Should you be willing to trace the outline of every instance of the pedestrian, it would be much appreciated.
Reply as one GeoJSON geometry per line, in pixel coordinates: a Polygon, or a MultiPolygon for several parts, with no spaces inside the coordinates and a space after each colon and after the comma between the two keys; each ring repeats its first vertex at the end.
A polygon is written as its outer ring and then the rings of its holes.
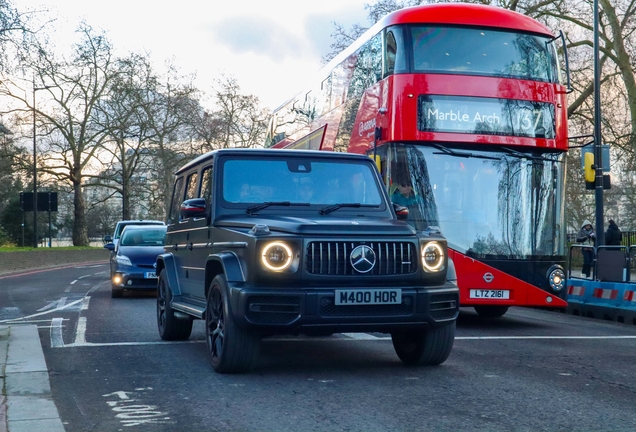
{"type": "Polygon", "coordinates": [[[585,277],[589,277],[591,273],[591,268],[594,255],[595,237],[595,233],[590,221],[589,220],[585,220],[582,225],[580,230],[577,235],[576,241],[580,244],[591,246],[591,247],[582,247],[583,260],[582,273],[585,277]]]}
{"type": "Polygon", "coordinates": [[[620,230],[615,221],[610,219],[609,221],[609,225],[605,233],[605,245],[611,246],[612,245],[617,246],[621,245],[622,238],[622,234],[620,230]]]}

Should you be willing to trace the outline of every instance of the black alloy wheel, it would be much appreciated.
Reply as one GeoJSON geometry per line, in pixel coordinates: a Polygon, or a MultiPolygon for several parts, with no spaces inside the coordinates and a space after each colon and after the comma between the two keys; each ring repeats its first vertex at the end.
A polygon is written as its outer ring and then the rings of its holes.
{"type": "Polygon", "coordinates": [[[166,270],[164,269],[160,272],[157,291],[157,322],[159,334],[162,339],[167,341],[186,340],[190,337],[192,331],[193,319],[179,319],[175,316],[174,311],[171,306],[172,297],[172,293],[167,283],[167,277],[166,270]]]}
{"type": "Polygon", "coordinates": [[[260,346],[260,338],[254,334],[237,326],[234,322],[226,296],[227,291],[227,284],[225,276],[221,274],[215,277],[208,292],[205,316],[206,326],[206,341],[212,365],[215,371],[219,373],[238,373],[250,371],[255,366],[260,346]]]}

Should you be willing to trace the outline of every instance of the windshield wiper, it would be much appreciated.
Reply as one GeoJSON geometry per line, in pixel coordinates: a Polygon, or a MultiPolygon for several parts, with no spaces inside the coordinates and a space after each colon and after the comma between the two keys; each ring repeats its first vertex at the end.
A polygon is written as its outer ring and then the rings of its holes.
{"type": "Polygon", "coordinates": [[[248,207],[245,212],[248,214],[253,214],[261,210],[271,206],[309,206],[309,203],[293,203],[289,201],[277,201],[273,202],[266,202],[248,207]]]}
{"type": "Polygon", "coordinates": [[[492,156],[488,156],[465,152],[456,151],[446,147],[439,145],[433,146],[442,152],[433,152],[433,154],[447,154],[454,157],[471,158],[476,158],[494,160],[500,161],[502,158],[492,156]]]}
{"type": "Polygon", "coordinates": [[[546,159],[542,156],[538,155],[534,155],[526,153],[520,152],[511,148],[505,147],[502,146],[501,148],[506,151],[509,155],[522,159],[539,160],[544,161],[549,159],[546,159]]]}
{"type": "Polygon", "coordinates": [[[344,207],[354,208],[367,207],[378,207],[379,205],[368,204],[354,203],[338,203],[340,204],[336,204],[326,207],[322,208],[319,212],[320,215],[325,215],[344,207]]]}

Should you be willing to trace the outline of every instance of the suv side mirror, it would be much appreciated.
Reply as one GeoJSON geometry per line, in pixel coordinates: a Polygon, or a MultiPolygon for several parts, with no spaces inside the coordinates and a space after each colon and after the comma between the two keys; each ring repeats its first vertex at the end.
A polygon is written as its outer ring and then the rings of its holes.
{"type": "Polygon", "coordinates": [[[409,211],[407,207],[394,203],[392,203],[395,212],[398,220],[407,220],[409,215],[409,211]]]}
{"type": "Polygon", "coordinates": [[[105,235],[103,239],[103,241],[105,244],[108,243],[112,243],[113,241],[112,236],[108,235],[105,235]]]}
{"type": "Polygon", "coordinates": [[[181,204],[180,211],[180,216],[181,220],[182,220],[194,217],[206,217],[206,212],[207,204],[205,198],[193,198],[185,201],[181,204]]]}
{"type": "Polygon", "coordinates": [[[115,247],[115,245],[111,242],[106,244],[105,243],[104,248],[105,248],[111,251],[114,251],[115,247]]]}

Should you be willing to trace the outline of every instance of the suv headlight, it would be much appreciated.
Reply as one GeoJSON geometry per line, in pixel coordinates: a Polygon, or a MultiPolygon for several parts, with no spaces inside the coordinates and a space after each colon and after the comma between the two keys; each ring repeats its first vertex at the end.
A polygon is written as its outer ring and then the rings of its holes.
{"type": "Polygon", "coordinates": [[[132,266],[132,262],[131,261],[127,256],[121,255],[117,255],[116,260],[117,263],[124,266],[132,266]]]}
{"type": "Polygon", "coordinates": [[[445,256],[444,250],[441,245],[437,242],[433,241],[434,242],[429,242],[423,245],[421,252],[422,263],[425,270],[429,272],[437,272],[443,270],[444,266],[445,256]]]}
{"type": "Polygon", "coordinates": [[[267,269],[278,272],[287,269],[292,264],[293,258],[293,254],[291,248],[286,244],[282,242],[273,242],[264,246],[261,258],[263,264],[267,269]]]}

